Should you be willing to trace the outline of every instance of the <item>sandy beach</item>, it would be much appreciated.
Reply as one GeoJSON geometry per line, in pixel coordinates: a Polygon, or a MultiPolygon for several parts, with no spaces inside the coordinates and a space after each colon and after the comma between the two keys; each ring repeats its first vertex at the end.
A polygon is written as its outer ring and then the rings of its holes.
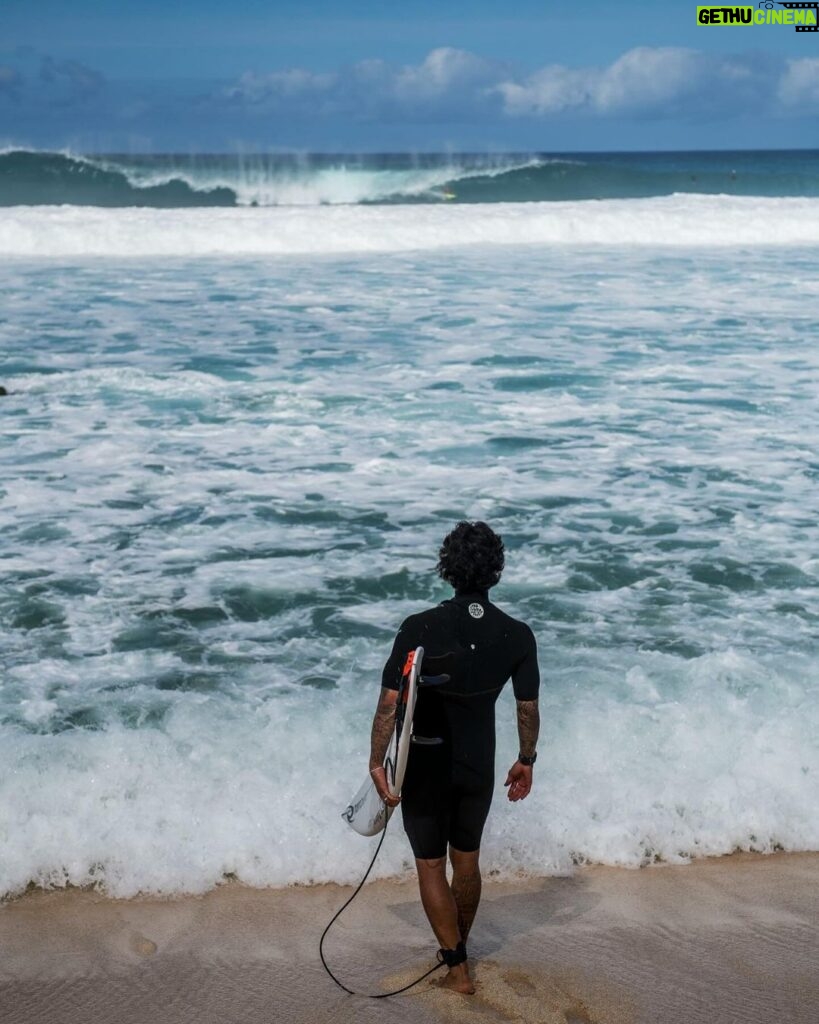
{"type": "MultiPolygon", "coordinates": [[[[815,854],[735,855],[678,866],[654,866],[640,871],[588,866],[567,877],[487,883],[470,947],[477,988],[474,998],[442,992],[426,981],[407,994],[383,1001],[348,996],[333,985],[318,960],[319,932],[351,890],[331,885],[261,890],[231,882],[199,898],[113,900],[93,891],[33,891],[0,907],[0,1016],[5,1024],[144,1024],[230,1022],[234,1024],[300,1024],[356,1020],[407,1022],[466,1019],[553,1024],[721,1024],[781,1021],[787,1024],[814,1024],[819,1018],[819,855],[815,854]]],[[[373,992],[406,983],[431,965],[434,948],[412,882],[378,882],[367,886],[329,938],[325,950],[333,968],[350,987],[373,992]]]]}

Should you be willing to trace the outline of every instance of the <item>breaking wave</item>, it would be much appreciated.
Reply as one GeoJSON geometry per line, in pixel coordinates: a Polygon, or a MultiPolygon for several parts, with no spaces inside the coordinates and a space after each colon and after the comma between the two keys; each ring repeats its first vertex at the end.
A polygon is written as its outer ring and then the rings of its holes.
{"type": "Polygon", "coordinates": [[[759,196],[819,196],[819,154],[812,152],[630,153],[569,154],[389,154],[115,155],[90,157],[69,153],[8,149],[0,152],[0,206],[76,205],[106,207],[152,207],[159,208],[365,204],[426,204],[441,205],[649,198],[681,193],[759,196]]]}
{"type": "Polygon", "coordinates": [[[33,205],[75,205],[109,207],[152,207],[156,208],[321,205],[397,202],[443,202],[459,197],[454,189],[473,178],[479,191],[493,180],[546,165],[539,158],[477,156],[457,158],[436,155],[423,157],[403,155],[368,157],[296,156],[254,157],[204,156],[87,157],[63,153],[11,150],[0,154],[0,206],[33,205]]]}

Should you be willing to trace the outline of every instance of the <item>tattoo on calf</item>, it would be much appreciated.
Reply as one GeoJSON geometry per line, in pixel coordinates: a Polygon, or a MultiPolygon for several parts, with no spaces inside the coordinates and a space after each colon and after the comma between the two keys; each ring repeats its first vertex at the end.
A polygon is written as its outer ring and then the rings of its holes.
{"type": "Polygon", "coordinates": [[[461,940],[466,942],[477,911],[481,895],[481,876],[477,867],[474,872],[467,874],[453,874],[451,885],[452,892],[456,903],[458,924],[461,940]]]}

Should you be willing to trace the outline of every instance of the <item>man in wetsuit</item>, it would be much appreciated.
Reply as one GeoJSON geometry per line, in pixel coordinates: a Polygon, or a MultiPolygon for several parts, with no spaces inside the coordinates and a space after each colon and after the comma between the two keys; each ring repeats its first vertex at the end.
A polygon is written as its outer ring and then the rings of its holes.
{"type": "Polygon", "coordinates": [[[424,647],[423,675],[444,675],[446,682],[419,688],[413,724],[413,740],[401,796],[403,823],[416,859],[421,899],[449,970],[443,985],[461,993],[475,992],[467,968],[465,944],[480,900],[479,846],[494,790],[495,702],[508,678],[513,679],[521,754],[509,771],[505,783],[510,801],[522,800],[530,793],[539,727],[538,701],[539,677],[535,636],[527,625],[506,614],[490,602],[487,591],[499,581],[504,565],[503,540],[483,522],[462,522],[443,540],[436,571],[455,588],[455,597],[403,621],[383,672],[380,698],[373,723],[370,770],[380,797],[391,806],[400,802],[390,795],[383,763],[394,727],[397,691],[406,655],[418,646],[424,647]],[[451,886],[446,875],[447,851],[453,869],[451,886]]]}

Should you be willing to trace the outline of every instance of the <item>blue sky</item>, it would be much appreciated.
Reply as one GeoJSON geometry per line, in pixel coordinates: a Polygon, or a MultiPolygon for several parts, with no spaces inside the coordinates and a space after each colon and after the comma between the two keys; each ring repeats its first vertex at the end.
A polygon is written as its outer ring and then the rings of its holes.
{"type": "Polygon", "coordinates": [[[698,27],[692,0],[564,3],[408,0],[404,4],[321,0],[236,0],[232,3],[111,0],[4,0],[0,14],[0,143],[94,151],[379,150],[570,150],[812,147],[819,145],[819,33],[798,33],[788,26],[698,27]]]}

